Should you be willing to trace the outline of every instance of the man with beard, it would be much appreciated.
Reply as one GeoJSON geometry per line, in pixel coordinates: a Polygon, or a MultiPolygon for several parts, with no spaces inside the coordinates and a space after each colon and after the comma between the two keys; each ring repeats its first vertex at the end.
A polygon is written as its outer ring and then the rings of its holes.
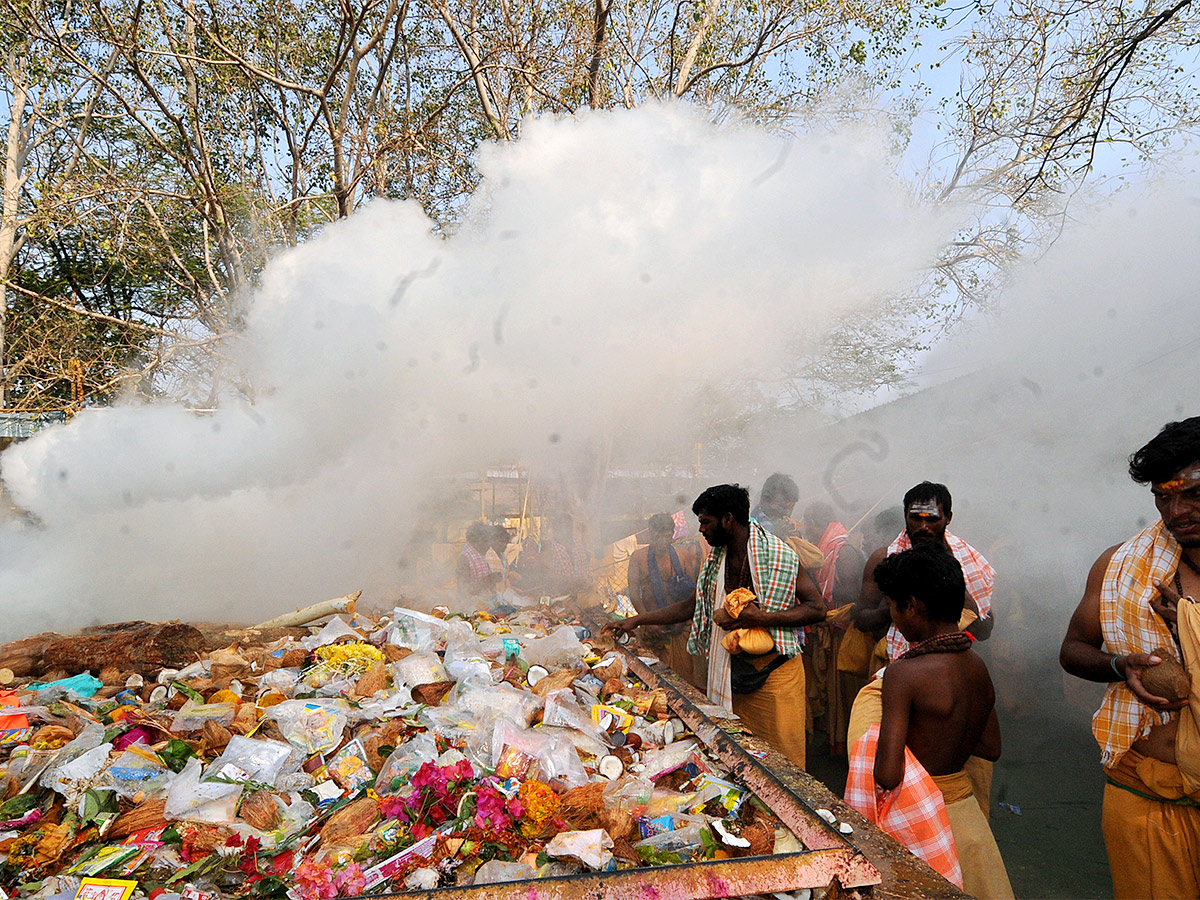
{"type": "Polygon", "coordinates": [[[861,595],[853,614],[855,625],[860,629],[878,634],[887,629],[887,660],[894,660],[908,649],[907,643],[892,621],[887,602],[873,580],[875,567],[886,557],[915,546],[939,546],[954,555],[962,567],[967,587],[964,610],[976,618],[964,629],[978,640],[985,640],[990,636],[994,623],[991,607],[995,578],[994,570],[984,557],[965,541],[949,533],[948,526],[952,519],[952,497],[946,485],[925,481],[911,488],[904,496],[905,529],[887,547],[876,550],[868,559],[864,570],[861,595]]]}
{"type": "Polygon", "coordinates": [[[1086,680],[1109,683],[1102,704],[1093,718],[1093,732],[1099,744],[1106,777],[1102,823],[1116,898],[1200,897],[1200,607],[1192,597],[1200,596],[1200,416],[1169,424],[1130,458],[1129,473],[1137,483],[1149,483],[1160,519],[1124,543],[1106,550],[1092,566],[1082,600],[1073,615],[1059,653],[1064,670],[1086,680]],[[1157,684],[1160,664],[1181,662],[1190,676],[1190,688],[1157,684]]]}
{"type": "Polygon", "coordinates": [[[798,766],[805,767],[805,679],[801,657],[802,627],[824,619],[824,601],[812,580],[802,568],[794,551],[750,516],[749,491],[737,485],[725,484],[707,488],[693,504],[700,532],[713,549],[701,567],[695,596],[677,603],[606,626],[606,631],[628,633],[643,625],[667,625],[692,620],[688,651],[708,657],[708,698],[714,703],[730,707],[750,728],[798,766]],[[730,653],[722,646],[722,633],[733,628],[766,628],[774,646],[762,654],[730,653]],[[739,588],[749,588],[757,598],[734,619],[724,609],[725,596],[739,588]]]}
{"type": "MultiPolygon", "coordinates": [[[[983,640],[990,635],[994,622],[990,608],[996,573],[981,553],[947,530],[952,517],[952,497],[946,485],[925,481],[911,488],[903,497],[905,528],[888,546],[872,552],[865,566],[860,600],[855,605],[853,616],[856,628],[879,635],[886,629],[886,652],[881,660],[877,649],[875,666],[883,665],[901,657],[910,646],[894,623],[886,600],[875,581],[875,569],[885,558],[913,547],[939,548],[953,555],[961,566],[966,585],[963,616],[957,625],[974,639],[983,640]]],[[[882,711],[882,679],[875,678],[860,690],[851,709],[846,744],[853,745],[872,723],[879,723],[882,711]]],[[[986,817],[990,816],[990,794],[993,770],[991,761],[972,756],[964,768],[972,782],[974,795],[986,817]]]]}

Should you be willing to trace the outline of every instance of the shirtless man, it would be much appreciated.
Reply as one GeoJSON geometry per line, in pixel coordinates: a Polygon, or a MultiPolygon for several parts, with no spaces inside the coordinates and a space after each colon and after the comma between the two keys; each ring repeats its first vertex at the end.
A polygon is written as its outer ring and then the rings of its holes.
{"type": "Polygon", "coordinates": [[[1124,543],[1104,551],[1092,566],[1083,596],[1070,621],[1060,652],[1060,663],[1069,674],[1110,685],[1093,723],[1106,775],[1102,823],[1116,898],[1200,897],[1200,702],[1200,666],[1198,612],[1191,597],[1200,596],[1200,416],[1166,425],[1157,436],[1130,457],[1129,472],[1135,482],[1148,483],[1161,519],[1124,543]],[[1192,674],[1192,697],[1174,702],[1149,692],[1141,681],[1148,668],[1162,663],[1153,650],[1162,649],[1182,660],[1192,674]]]}
{"type": "Polygon", "coordinates": [[[905,747],[912,753],[942,793],[962,873],[964,891],[979,898],[1010,897],[1014,896],[994,839],[972,791],[971,779],[963,769],[972,755],[993,761],[1000,756],[1001,745],[993,685],[983,660],[971,650],[974,641],[957,627],[966,593],[962,569],[955,558],[936,545],[925,545],[887,557],[875,568],[874,579],[887,600],[893,621],[910,645],[904,654],[889,666],[883,680],[882,718],[873,770],[876,787],[894,790],[905,777],[905,747]]]}
{"type": "MultiPolygon", "coordinates": [[[[674,519],[666,513],[656,513],[648,519],[648,546],[634,551],[629,560],[628,573],[628,596],[639,615],[685,600],[693,599],[702,556],[698,544],[674,546],[674,519]]],[[[687,629],[681,624],[676,626],[651,626],[643,636],[644,643],[659,653],[665,663],[679,676],[702,689],[706,686],[707,674],[706,660],[687,653],[687,629]]]]}

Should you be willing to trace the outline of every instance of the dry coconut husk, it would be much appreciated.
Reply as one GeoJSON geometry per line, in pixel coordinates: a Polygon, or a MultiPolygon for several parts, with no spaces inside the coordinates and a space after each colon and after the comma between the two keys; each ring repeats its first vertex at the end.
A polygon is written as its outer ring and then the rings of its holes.
{"type": "Polygon", "coordinates": [[[1177,660],[1171,651],[1163,647],[1157,647],[1151,653],[1162,660],[1159,664],[1143,669],[1141,675],[1142,684],[1150,694],[1174,701],[1185,699],[1189,695],[1191,687],[1191,679],[1189,674],[1177,660]]]}
{"type": "Polygon", "coordinates": [[[413,699],[430,706],[437,706],[455,686],[455,682],[449,681],[443,681],[415,686],[412,690],[413,699]]]}
{"type": "Polygon", "coordinates": [[[223,683],[227,684],[230,680],[247,678],[253,674],[250,662],[232,648],[213,650],[209,657],[211,662],[210,676],[215,683],[223,683]]]}
{"type": "Polygon", "coordinates": [[[391,644],[384,644],[381,648],[386,660],[390,663],[398,662],[406,658],[414,652],[412,649],[399,647],[391,644]]]}
{"type": "Polygon", "coordinates": [[[559,815],[574,826],[576,830],[590,830],[601,826],[600,811],[604,809],[603,795],[608,783],[591,783],[571,789],[562,794],[559,810],[559,815]]]}
{"type": "Polygon", "coordinates": [[[749,848],[728,848],[732,856],[766,856],[773,853],[775,842],[775,835],[774,828],[764,822],[757,820],[744,826],[740,836],[751,843],[749,848]]]}
{"type": "Polygon", "coordinates": [[[604,808],[600,813],[601,826],[605,829],[613,840],[628,838],[635,833],[635,826],[632,817],[626,812],[620,812],[604,808]]]}
{"type": "Polygon", "coordinates": [[[358,697],[371,697],[379,691],[387,687],[389,669],[384,661],[378,661],[365,673],[359,678],[354,687],[354,695],[358,697]]]}
{"type": "Polygon", "coordinates": [[[144,801],[132,809],[119,815],[113,822],[107,833],[108,838],[121,838],[140,830],[157,827],[166,824],[165,809],[166,798],[157,798],[144,801]]]}
{"type": "Polygon", "coordinates": [[[642,860],[633,844],[627,838],[613,839],[614,846],[612,850],[614,857],[626,861],[640,864],[642,860]]]}
{"type": "Polygon", "coordinates": [[[204,724],[200,734],[207,750],[222,751],[230,741],[233,735],[231,731],[213,720],[208,720],[204,724]]]}
{"type": "Polygon", "coordinates": [[[613,677],[604,682],[601,691],[601,699],[606,701],[615,694],[620,694],[626,688],[624,683],[621,679],[613,677]]]}
{"type": "Polygon", "coordinates": [[[362,797],[334,813],[319,833],[321,845],[344,843],[352,837],[366,833],[378,817],[378,804],[369,797],[362,797]]]}
{"type": "Polygon", "coordinates": [[[239,705],[235,713],[235,718],[228,728],[232,732],[243,736],[250,734],[258,726],[258,715],[255,705],[251,703],[244,703],[239,705]]]}
{"type": "Polygon", "coordinates": [[[391,751],[382,754],[381,748],[389,748],[393,749],[402,742],[401,738],[406,729],[405,724],[398,719],[390,719],[384,726],[362,739],[368,765],[374,772],[378,773],[391,751]]]}
{"type": "Polygon", "coordinates": [[[579,675],[577,671],[569,669],[559,669],[541,679],[531,689],[534,694],[544,698],[551,691],[570,688],[579,675]]]}
{"type": "Polygon", "coordinates": [[[261,831],[272,831],[278,826],[280,819],[280,812],[278,804],[270,791],[264,790],[258,790],[247,794],[242,800],[238,814],[241,819],[261,831]]]}

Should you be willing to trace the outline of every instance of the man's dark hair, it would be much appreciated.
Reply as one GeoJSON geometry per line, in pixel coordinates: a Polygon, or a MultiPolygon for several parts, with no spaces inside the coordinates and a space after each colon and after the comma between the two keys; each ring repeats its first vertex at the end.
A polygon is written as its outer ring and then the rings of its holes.
{"type": "Polygon", "coordinates": [[[935,500],[940,504],[943,515],[949,519],[952,513],[952,501],[950,492],[944,484],[925,481],[913,487],[904,495],[903,502],[904,513],[907,514],[913,502],[917,502],[935,500]]]}
{"type": "Polygon", "coordinates": [[[674,532],[674,520],[669,514],[663,513],[656,513],[649,517],[647,525],[648,530],[653,531],[667,531],[674,532]]]}
{"type": "Polygon", "coordinates": [[[951,553],[940,547],[916,547],[887,557],[878,564],[874,572],[874,579],[881,592],[896,603],[901,609],[907,609],[911,597],[924,603],[929,621],[958,623],[963,610],[966,587],[961,565],[951,553]]]}
{"type": "Polygon", "coordinates": [[[748,525],[750,507],[749,492],[746,488],[736,484],[723,484],[710,487],[701,493],[693,503],[692,510],[697,516],[704,512],[715,518],[719,519],[727,512],[732,514],[735,521],[742,525],[748,525]]]}
{"type": "Polygon", "coordinates": [[[491,544],[493,533],[493,526],[482,522],[475,522],[467,528],[465,537],[467,542],[477,548],[491,544]]]}
{"type": "Polygon", "coordinates": [[[798,487],[791,477],[782,473],[774,473],[765,480],[760,493],[760,503],[766,499],[780,497],[793,503],[797,502],[800,496],[798,487]]]}
{"type": "Polygon", "coordinates": [[[512,541],[514,534],[510,529],[500,524],[492,525],[491,538],[491,543],[498,543],[503,538],[505,546],[512,541]]]}
{"type": "Polygon", "coordinates": [[[1129,457],[1129,472],[1132,479],[1139,483],[1158,483],[1170,480],[1181,470],[1200,461],[1200,416],[1166,424],[1154,438],[1129,457]]]}

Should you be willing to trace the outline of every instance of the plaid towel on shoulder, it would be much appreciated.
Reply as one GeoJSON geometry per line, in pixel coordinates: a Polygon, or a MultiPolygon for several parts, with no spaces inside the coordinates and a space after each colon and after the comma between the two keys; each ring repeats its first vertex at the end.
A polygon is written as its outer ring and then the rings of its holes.
{"type": "MultiPolygon", "coordinates": [[[[1155,581],[1169,581],[1178,566],[1181,553],[1180,545],[1159,520],[1119,547],[1109,562],[1100,592],[1100,622],[1105,646],[1111,654],[1148,653],[1160,646],[1179,653],[1164,620],[1150,607],[1149,600],[1156,592],[1155,581]]],[[[1092,731],[1101,749],[1103,766],[1113,766],[1139,737],[1144,737],[1155,724],[1169,720],[1175,713],[1160,714],[1140,701],[1122,680],[1108,684],[1101,706],[1093,718],[1092,731]]]]}
{"type": "MultiPolygon", "coordinates": [[[[995,571],[986,558],[968,543],[947,531],[945,537],[950,550],[962,567],[967,590],[978,606],[980,618],[985,619],[989,617],[995,581],[995,571]]],[[[910,646],[893,623],[887,634],[888,661],[898,659],[910,646]]],[[[902,531],[895,541],[888,547],[888,556],[911,548],[911,541],[906,531],[902,531]]]]}
{"type": "MultiPolygon", "coordinates": [[[[750,523],[749,553],[752,576],[761,609],[767,612],[783,611],[795,605],[796,580],[799,570],[799,558],[788,545],[766,530],[751,516],[750,523]]],[[[697,582],[697,601],[687,646],[688,652],[694,655],[707,655],[710,647],[712,617],[717,595],[718,580],[725,557],[725,547],[713,548],[703,563],[697,582]]],[[[777,649],[782,655],[792,658],[802,650],[803,638],[796,628],[768,628],[777,649]]]]}
{"type": "Polygon", "coordinates": [[[959,888],[963,887],[962,873],[942,793],[932,778],[906,746],[904,775],[900,784],[881,798],[877,793],[873,772],[879,734],[879,724],[871,726],[852,748],[845,797],[846,803],[893,837],[959,888]]]}

